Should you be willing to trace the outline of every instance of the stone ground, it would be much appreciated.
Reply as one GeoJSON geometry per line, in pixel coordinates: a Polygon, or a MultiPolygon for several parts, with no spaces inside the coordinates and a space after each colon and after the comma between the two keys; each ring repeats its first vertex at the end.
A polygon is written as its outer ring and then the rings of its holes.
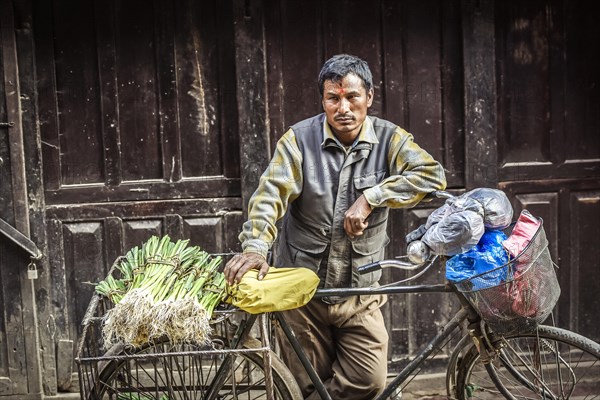
{"type": "MultiPolygon", "coordinates": [[[[429,374],[417,376],[403,391],[402,400],[447,400],[445,385],[445,373],[440,373],[438,374],[429,374]]],[[[79,393],[60,393],[56,396],[44,397],[49,400],[76,400],[80,399],[79,393]]]]}
{"type": "Polygon", "coordinates": [[[440,373],[438,374],[430,374],[418,376],[412,381],[407,386],[403,391],[402,400],[438,400],[447,399],[445,385],[445,373],[440,373]]]}

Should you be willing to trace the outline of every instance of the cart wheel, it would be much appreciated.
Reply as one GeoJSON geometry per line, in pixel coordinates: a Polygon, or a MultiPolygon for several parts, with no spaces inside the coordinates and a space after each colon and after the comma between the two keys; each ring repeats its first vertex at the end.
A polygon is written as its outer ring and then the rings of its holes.
{"type": "Polygon", "coordinates": [[[600,345],[575,333],[555,327],[540,326],[536,332],[510,336],[502,339],[499,356],[490,364],[485,365],[480,361],[479,354],[473,345],[460,364],[457,380],[457,399],[494,399],[503,397],[511,399],[561,399],[572,398],[585,399],[598,398],[600,394],[600,384],[597,378],[600,372],[600,345]]]}
{"type": "MultiPolygon", "coordinates": [[[[127,355],[127,359],[114,359],[100,366],[97,380],[88,397],[91,400],[115,399],[122,400],[175,400],[182,399],[191,400],[208,399],[209,392],[214,399],[267,399],[262,353],[228,353],[208,352],[206,351],[224,349],[224,341],[215,337],[212,346],[203,347],[187,344],[173,344],[167,341],[147,345],[136,350],[121,348],[120,355],[127,355]],[[218,374],[224,374],[221,379],[216,379],[218,374]]],[[[278,357],[271,351],[274,399],[288,400],[303,399],[300,390],[292,374],[278,357]]],[[[255,347],[251,344],[243,346],[247,348],[255,347]]]]}

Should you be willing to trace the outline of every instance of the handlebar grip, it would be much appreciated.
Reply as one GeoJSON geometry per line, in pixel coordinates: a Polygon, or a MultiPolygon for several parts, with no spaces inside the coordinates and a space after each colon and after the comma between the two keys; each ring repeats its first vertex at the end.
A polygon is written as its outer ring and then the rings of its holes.
{"type": "Polygon", "coordinates": [[[357,270],[358,274],[362,275],[368,273],[377,271],[381,269],[381,265],[380,262],[374,262],[358,267],[357,270]]]}
{"type": "Polygon", "coordinates": [[[446,199],[454,197],[454,195],[447,191],[441,190],[437,191],[435,191],[428,194],[426,197],[429,196],[432,198],[446,199]]]}

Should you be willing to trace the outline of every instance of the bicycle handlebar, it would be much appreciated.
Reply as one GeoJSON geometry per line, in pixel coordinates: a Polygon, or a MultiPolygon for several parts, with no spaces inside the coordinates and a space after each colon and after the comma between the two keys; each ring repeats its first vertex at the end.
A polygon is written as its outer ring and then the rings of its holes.
{"type": "MultiPolygon", "coordinates": [[[[420,264],[414,264],[410,262],[395,260],[384,260],[371,263],[361,266],[357,268],[357,272],[362,275],[368,273],[377,271],[383,268],[390,267],[395,267],[400,268],[406,270],[414,270],[430,264],[436,259],[431,257],[430,259],[420,264]]],[[[454,197],[454,195],[446,191],[441,190],[439,191],[435,191],[427,194],[425,198],[428,199],[437,198],[442,199],[446,199],[454,197]]]]}
{"type": "Polygon", "coordinates": [[[446,199],[454,197],[455,196],[451,193],[447,191],[439,190],[441,191],[435,191],[430,193],[425,196],[425,199],[439,198],[440,199],[446,199]]]}
{"type": "Polygon", "coordinates": [[[379,261],[375,262],[364,265],[357,268],[357,270],[358,274],[362,275],[368,273],[377,271],[381,269],[383,269],[382,268],[379,261]]]}
{"type": "MultiPolygon", "coordinates": [[[[404,261],[396,259],[388,259],[366,264],[357,268],[357,272],[362,275],[367,273],[374,272],[381,269],[391,267],[399,268],[405,270],[414,270],[422,268],[428,266],[434,262],[437,258],[437,256],[433,256],[423,263],[418,264],[414,264],[409,261],[404,261]]],[[[402,259],[407,258],[406,256],[401,256],[402,259]]]]}

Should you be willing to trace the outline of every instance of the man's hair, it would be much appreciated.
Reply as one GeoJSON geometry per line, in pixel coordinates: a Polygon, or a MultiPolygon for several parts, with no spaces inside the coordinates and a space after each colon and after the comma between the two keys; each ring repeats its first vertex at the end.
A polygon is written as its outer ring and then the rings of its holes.
{"type": "Polygon", "coordinates": [[[324,89],[324,81],[329,80],[336,83],[340,82],[343,78],[349,74],[353,74],[361,79],[367,92],[373,88],[372,74],[367,63],[363,60],[355,56],[346,54],[340,54],[332,57],[325,62],[319,74],[318,83],[321,96],[323,95],[324,89]]]}

